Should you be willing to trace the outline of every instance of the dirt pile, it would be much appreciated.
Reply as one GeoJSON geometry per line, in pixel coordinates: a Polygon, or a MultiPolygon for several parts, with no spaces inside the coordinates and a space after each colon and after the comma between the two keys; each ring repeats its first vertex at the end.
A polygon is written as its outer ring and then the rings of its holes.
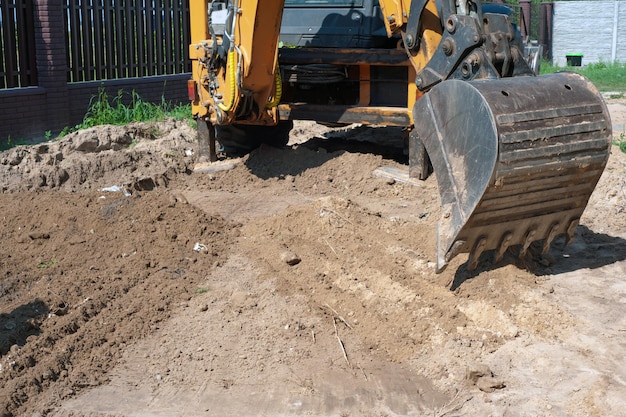
{"type": "Polygon", "coordinates": [[[125,126],[100,126],[69,134],[59,141],[45,143],[33,146],[21,146],[5,152],[0,157],[0,187],[2,192],[13,191],[61,189],[67,191],[78,191],[113,186],[123,186],[140,189],[153,188],[158,185],[166,185],[169,177],[177,173],[189,171],[194,147],[193,139],[194,135],[193,130],[187,123],[171,119],[163,122],[148,124],[137,123],[125,126]],[[158,145],[153,144],[158,137],[158,145]]]}

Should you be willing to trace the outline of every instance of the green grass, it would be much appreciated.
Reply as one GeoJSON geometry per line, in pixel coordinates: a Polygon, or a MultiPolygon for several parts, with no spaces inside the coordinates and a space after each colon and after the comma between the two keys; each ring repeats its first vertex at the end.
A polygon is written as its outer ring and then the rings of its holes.
{"type": "Polygon", "coordinates": [[[622,132],[618,135],[620,136],[615,136],[612,141],[614,145],[619,147],[620,151],[626,154],[626,132],[622,132]]]}
{"type": "Polygon", "coordinates": [[[103,88],[100,88],[97,96],[92,97],[90,104],[82,122],[72,127],[66,127],[59,136],[60,138],[69,133],[79,130],[101,125],[109,124],[114,125],[124,125],[135,122],[150,122],[163,120],[167,117],[172,117],[179,120],[186,120],[190,123],[193,122],[189,105],[173,105],[169,103],[162,97],[161,102],[156,104],[145,101],[134,91],[128,93],[120,89],[117,95],[111,99],[103,88]]]}
{"type": "Polygon", "coordinates": [[[570,71],[578,73],[586,77],[602,92],[611,92],[626,93],[626,63],[615,62],[611,63],[600,62],[594,63],[579,67],[568,66],[562,67],[552,65],[549,61],[542,61],[541,68],[541,74],[548,74],[560,71],[570,71]]]}
{"type": "Polygon", "coordinates": [[[27,144],[26,140],[20,139],[14,139],[10,136],[9,135],[5,142],[0,141],[0,152],[5,151],[14,147],[27,144]]]}
{"type": "Polygon", "coordinates": [[[52,259],[48,261],[39,261],[38,265],[37,266],[38,268],[43,269],[51,267],[57,264],[57,261],[53,259],[52,259]]]}

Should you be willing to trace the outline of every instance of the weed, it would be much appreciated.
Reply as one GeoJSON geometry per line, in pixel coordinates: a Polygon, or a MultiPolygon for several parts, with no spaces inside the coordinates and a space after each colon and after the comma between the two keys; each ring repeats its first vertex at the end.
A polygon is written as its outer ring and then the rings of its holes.
{"type": "Polygon", "coordinates": [[[208,292],[208,288],[200,287],[202,288],[197,288],[195,291],[196,294],[203,294],[208,292]]]}
{"type": "Polygon", "coordinates": [[[52,260],[46,261],[40,261],[37,266],[38,268],[43,269],[48,268],[57,264],[57,261],[53,259],[52,260]]]}
{"type": "Polygon", "coordinates": [[[15,147],[27,144],[26,140],[20,139],[14,139],[9,135],[6,140],[5,142],[0,141],[0,151],[4,151],[12,148],[15,147]]]}
{"type": "Polygon", "coordinates": [[[74,127],[66,127],[59,133],[59,138],[75,131],[105,124],[118,125],[123,125],[134,122],[150,122],[163,120],[167,117],[172,117],[178,120],[186,120],[191,124],[192,120],[191,113],[188,105],[172,105],[162,96],[160,103],[154,104],[143,100],[136,91],[128,93],[123,90],[119,90],[116,96],[111,99],[105,89],[101,86],[97,95],[92,97],[83,121],[74,127]]]}
{"type": "Polygon", "coordinates": [[[615,137],[612,142],[613,144],[614,145],[619,147],[620,151],[626,154],[626,132],[621,132],[619,136],[620,137],[615,137]]]}

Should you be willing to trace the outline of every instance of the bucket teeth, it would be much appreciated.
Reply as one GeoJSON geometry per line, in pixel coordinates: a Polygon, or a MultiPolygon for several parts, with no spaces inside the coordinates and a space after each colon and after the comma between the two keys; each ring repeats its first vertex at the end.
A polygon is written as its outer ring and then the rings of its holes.
{"type": "Polygon", "coordinates": [[[504,254],[508,248],[510,246],[513,235],[511,232],[506,232],[503,236],[496,252],[495,259],[495,263],[496,263],[500,262],[503,258],[504,254]]]}
{"type": "Polygon", "coordinates": [[[571,244],[574,239],[575,231],[575,230],[579,223],[580,218],[575,218],[571,220],[567,230],[568,239],[566,244],[568,245],[571,244]]]}
{"type": "Polygon", "coordinates": [[[544,240],[544,244],[542,250],[542,255],[545,255],[549,250],[552,242],[558,233],[559,223],[555,222],[551,227],[548,233],[548,234],[544,240]]]}
{"type": "Polygon", "coordinates": [[[487,243],[487,239],[484,237],[480,237],[477,241],[469,257],[468,264],[468,270],[472,270],[476,269],[480,257],[482,253],[485,249],[487,243]]]}
{"type": "Polygon", "coordinates": [[[536,229],[529,229],[527,233],[526,234],[519,256],[521,258],[525,256],[530,246],[535,239],[536,231],[536,229]]]}
{"type": "Polygon", "coordinates": [[[464,240],[457,240],[453,245],[446,255],[445,258],[446,263],[456,256],[460,253],[462,248],[466,243],[464,240]]]}

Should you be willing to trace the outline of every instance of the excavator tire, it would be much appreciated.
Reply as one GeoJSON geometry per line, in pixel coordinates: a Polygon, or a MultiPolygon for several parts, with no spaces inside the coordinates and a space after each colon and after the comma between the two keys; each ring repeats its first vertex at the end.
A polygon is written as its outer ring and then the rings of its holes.
{"type": "Polygon", "coordinates": [[[418,100],[413,111],[416,130],[431,160],[438,183],[442,208],[442,214],[437,233],[437,272],[442,271],[451,259],[461,253],[469,253],[468,269],[476,269],[481,253],[495,249],[495,261],[499,262],[508,248],[518,244],[520,256],[525,255],[531,243],[543,240],[543,253],[547,252],[555,236],[566,234],[570,242],[574,235],[574,231],[608,160],[612,136],[610,116],[601,95],[587,79],[575,73],[558,73],[545,76],[523,76],[493,80],[470,81],[450,80],[442,82],[418,100]]]}

